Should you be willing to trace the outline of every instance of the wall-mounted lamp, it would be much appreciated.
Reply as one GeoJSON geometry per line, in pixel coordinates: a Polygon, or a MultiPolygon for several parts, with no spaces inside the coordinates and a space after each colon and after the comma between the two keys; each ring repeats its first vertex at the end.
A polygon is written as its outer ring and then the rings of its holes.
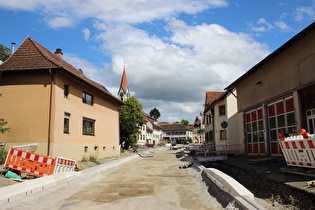
{"type": "Polygon", "coordinates": [[[262,81],[260,80],[258,81],[257,82],[255,85],[262,85],[262,81]]]}

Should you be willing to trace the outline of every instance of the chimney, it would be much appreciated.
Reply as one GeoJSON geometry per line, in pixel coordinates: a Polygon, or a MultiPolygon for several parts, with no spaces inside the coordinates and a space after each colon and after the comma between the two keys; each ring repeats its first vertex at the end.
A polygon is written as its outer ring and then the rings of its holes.
{"type": "Polygon", "coordinates": [[[55,52],[55,53],[61,60],[63,58],[63,54],[62,49],[58,48],[57,48],[55,52]]]}
{"type": "Polygon", "coordinates": [[[14,50],[15,46],[16,43],[12,42],[11,45],[11,55],[14,53],[15,49],[14,50]]]}

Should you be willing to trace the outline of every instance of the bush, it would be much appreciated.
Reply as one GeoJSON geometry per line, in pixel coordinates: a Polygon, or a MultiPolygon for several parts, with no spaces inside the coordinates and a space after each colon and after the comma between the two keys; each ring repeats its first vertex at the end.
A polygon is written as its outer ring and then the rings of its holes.
{"type": "Polygon", "coordinates": [[[5,161],[7,156],[8,150],[7,152],[4,148],[0,148],[0,164],[4,164],[5,161]]]}

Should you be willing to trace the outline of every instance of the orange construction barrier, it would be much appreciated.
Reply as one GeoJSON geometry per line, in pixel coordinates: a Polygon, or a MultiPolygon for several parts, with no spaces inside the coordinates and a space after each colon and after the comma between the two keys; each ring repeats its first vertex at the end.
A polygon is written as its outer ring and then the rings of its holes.
{"type": "Polygon", "coordinates": [[[38,176],[43,176],[50,175],[54,173],[54,168],[56,160],[53,158],[46,156],[36,154],[16,148],[11,147],[9,151],[5,162],[3,167],[12,169],[32,174],[38,176]]]}

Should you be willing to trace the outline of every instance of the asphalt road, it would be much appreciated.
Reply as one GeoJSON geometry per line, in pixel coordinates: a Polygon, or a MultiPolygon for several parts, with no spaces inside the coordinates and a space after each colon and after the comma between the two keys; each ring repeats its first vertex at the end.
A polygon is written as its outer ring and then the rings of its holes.
{"type": "Polygon", "coordinates": [[[6,209],[65,209],[69,210],[76,209],[106,209],[115,210],[122,209],[126,210],[139,209],[153,210],[192,209],[224,209],[220,203],[215,198],[210,196],[208,192],[208,188],[201,179],[200,173],[192,168],[181,169],[178,167],[186,163],[180,158],[176,158],[176,150],[160,150],[154,151],[154,157],[149,157],[137,158],[114,170],[104,173],[102,178],[95,180],[90,176],[88,180],[72,182],[56,190],[52,189],[28,197],[20,203],[6,209]]]}

